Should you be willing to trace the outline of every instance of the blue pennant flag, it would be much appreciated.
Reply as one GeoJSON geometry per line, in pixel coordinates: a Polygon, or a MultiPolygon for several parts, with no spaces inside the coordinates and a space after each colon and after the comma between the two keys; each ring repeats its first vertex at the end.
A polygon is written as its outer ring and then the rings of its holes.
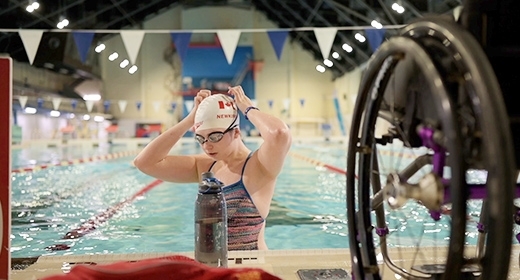
{"type": "Polygon", "coordinates": [[[71,101],[71,106],[73,110],[75,110],[77,106],[77,103],[78,101],[74,99],[72,100],[71,101]]]}
{"type": "Polygon", "coordinates": [[[137,110],[140,111],[142,104],[142,102],[141,101],[137,101],[136,104],[137,110]]]}
{"type": "Polygon", "coordinates": [[[365,32],[370,47],[373,53],[374,52],[379,48],[379,47],[382,43],[385,37],[386,30],[384,29],[366,29],[365,32]]]}
{"type": "Polygon", "coordinates": [[[182,63],[186,56],[189,46],[191,39],[191,37],[192,33],[188,32],[184,32],[180,33],[170,33],[171,37],[182,63]]]}
{"type": "Polygon", "coordinates": [[[37,103],[38,110],[39,108],[40,110],[43,106],[44,100],[42,98],[38,98],[37,103]]]}
{"type": "Polygon", "coordinates": [[[285,41],[288,35],[288,31],[268,31],[267,33],[274,49],[278,60],[280,60],[281,55],[285,41]]]}
{"type": "Polygon", "coordinates": [[[78,32],[76,31],[71,33],[73,33],[74,40],[80,56],[82,63],[85,63],[89,49],[91,45],[94,36],[94,32],[78,32]]]}
{"type": "Polygon", "coordinates": [[[104,100],[104,108],[105,112],[109,112],[108,111],[110,107],[110,103],[111,105],[110,101],[106,100],[105,102],[104,100]]]}

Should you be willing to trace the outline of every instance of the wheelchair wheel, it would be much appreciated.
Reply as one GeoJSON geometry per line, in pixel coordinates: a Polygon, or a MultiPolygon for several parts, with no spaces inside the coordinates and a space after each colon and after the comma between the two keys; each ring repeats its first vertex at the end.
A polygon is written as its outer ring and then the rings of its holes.
{"type": "Polygon", "coordinates": [[[362,80],[354,112],[349,139],[347,166],[347,213],[352,266],[355,279],[381,279],[388,276],[410,279],[506,279],[509,266],[512,229],[512,203],[515,168],[510,132],[499,85],[486,57],[475,40],[457,24],[440,19],[432,18],[415,22],[404,29],[401,36],[394,37],[384,43],[371,59],[362,80]],[[468,173],[481,173],[482,185],[465,180],[468,173]],[[477,192],[486,194],[485,203],[472,197],[477,192]]]}

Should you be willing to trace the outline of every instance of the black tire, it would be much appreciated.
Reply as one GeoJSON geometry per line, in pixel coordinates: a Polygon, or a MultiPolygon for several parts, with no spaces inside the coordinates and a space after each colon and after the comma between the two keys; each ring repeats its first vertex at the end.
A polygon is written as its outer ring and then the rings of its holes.
{"type": "Polygon", "coordinates": [[[383,44],[370,60],[361,84],[351,126],[347,163],[347,193],[347,213],[353,272],[356,279],[381,279],[385,273],[398,274],[407,279],[438,277],[442,279],[455,279],[465,277],[488,279],[506,279],[509,264],[512,228],[511,213],[515,170],[510,132],[499,86],[487,59],[471,36],[454,23],[439,19],[426,19],[407,26],[403,31],[402,36],[394,37],[383,44]],[[394,154],[398,156],[411,155],[416,163],[403,167],[404,159],[397,160],[396,173],[410,183],[421,186],[421,180],[436,172],[438,180],[449,182],[446,192],[450,206],[450,214],[442,215],[449,233],[446,250],[435,257],[436,261],[429,263],[429,248],[420,243],[414,243],[414,257],[423,255],[424,259],[407,263],[401,262],[400,246],[388,251],[393,230],[388,228],[392,220],[390,214],[396,212],[407,212],[402,208],[414,208],[414,213],[440,213],[440,209],[432,209],[432,196],[424,196],[424,202],[407,202],[406,207],[394,209],[383,198],[388,189],[382,188],[386,175],[381,165],[386,164],[381,152],[389,152],[387,146],[394,143],[401,142],[398,148],[407,151],[394,154]],[[486,209],[481,210],[485,222],[481,246],[465,246],[467,232],[477,232],[475,227],[467,226],[469,191],[466,180],[466,172],[470,169],[484,170],[488,173],[485,189],[487,193],[486,209]],[[424,143],[416,133],[418,128],[428,128],[436,133],[436,143],[449,158],[445,161],[450,174],[443,176],[443,170],[432,166],[432,149],[422,147],[424,143]],[[390,126],[384,135],[376,134],[381,119],[390,126]],[[379,251],[386,265],[381,265],[377,258],[379,251]],[[381,236],[374,238],[374,231],[378,232],[381,236]],[[419,178],[410,176],[417,173],[419,178]]]}

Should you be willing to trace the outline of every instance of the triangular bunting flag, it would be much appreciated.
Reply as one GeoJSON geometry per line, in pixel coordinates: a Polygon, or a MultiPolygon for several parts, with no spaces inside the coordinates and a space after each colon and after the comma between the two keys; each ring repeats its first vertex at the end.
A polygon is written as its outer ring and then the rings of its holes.
{"type": "Polygon", "coordinates": [[[19,96],[19,98],[18,98],[22,109],[24,109],[26,105],[28,98],[28,96],[19,96]]]}
{"type": "Polygon", "coordinates": [[[288,31],[268,31],[267,33],[269,37],[270,41],[275,52],[278,60],[279,61],[280,59],[284,44],[288,35],[288,31]]]}
{"type": "Polygon", "coordinates": [[[91,112],[93,108],[94,102],[93,100],[89,100],[85,101],[86,103],[86,105],[88,112],[91,112]]]}
{"type": "Polygon", "coordinates": [[[71,102],[71,106],[73,110],[75,110],[77,106],[77,103],[78,101],[74,99],[72,99],[71,102]]]}
{"type": "Polygon", "coordinates": [[[153,103],[153,107],[156,113],[157,112],[158,112],[160,108],[161,102],[159,101],[154,101],[153,103]]]}
{"type": "Polygon", "coordinates": [[[87,56],[89,50],[95,33],[91,32],[83,32],[73,31],[73,36],[77,49],[79,53],[80,57],[82,63],[85,63],[87,56]]]}
{"type": "Polygon", "coordinates": [[[185,32],[181,33],[170,33],[171,37],[176,49],[181,61],[182,62],[183,62],[185,57],[186,57],[187,51],[189,47],[190,42],[192,33],[190,32],[185,32]]]}
{"type": "Polygon", "coordinates": [[[53,98],[52,101],[53,105],[53,109],[55,110],[59,110],[58,109],[61,103],[61,98],[53,98]]]}
{"type": "Polygon", "coordinates": [[[142,104],[142,102],[141,101],[137,101],[136,104],[137,110],[140,111],[142,104]]]}
{"type": "Polygon", "coordinates": [[[104,101],[104,108],[105,112],[109,112],[108,111],[110,107],[111,103],[109,100],[105,100],[107,101],[104,101]]]}
{"type": "Polygon", "coordinates": [[[305,100],[306,99],[302,98],[301,97],[300,102],[301,107],[304,107],[305,100]]]}
{"type": "Polygon", "coordinates": [[[121,113],[124,113],[126,109],[127,103],[127,101],[125,100],[119,100],[118,103],[119,108],[121,113]]]}
{"type": "Polygon", "coordinates": [[[333,27],[328,27],[324,28],[314,28],[314,33],[315,35],[323,57],[323,59],[328,59],[334,40],[336,36],[337,30],[337,28],[333,27]]]}
{"type": "Polygon", "coordinates": [[[27,55],[29,59],[31,66],[33,62],[35,57],[43,34],[43,30],[35,30],[23,29],[25,30],[20,30],[18,31],[19,35],[20,36],[24,46],[27,55]]]}
{"type": "Polygon", "coordinates": [[[186,111],[187,112],[189,113],[192,109],[194,105],[194,101],[192,100],[186,100],[185,99],[184,104],[186,111]]]}
{"type": "Polygon", "coordinates": [[[386,31],[385,29],[366,29],[365,32],[368,42],[373,53],[374,52],[379,48],[379,47],[382,43],[384,39],[386,31]]]}
{"type": "Polygon", "coordinates": [[[285,98],[283,101],[283,105],[285,110],[288,110],[290,105],[290,100],[289,98],[285,98]]]}
{"type": "Polygon", "coordinates": [[[44,101],[43,98],[38,98],[37,101],[37,105],[40,110],[43,106],[44,101]]]}
{"type": "Polygon", "coordinates": [[[227,60],[228,64],[232,64],[233,59],[239,39],[241,34],[241,30],[218,30],[217,33],[218,38],[222,47],[227,60]]]}
{"type": "Polygon", "coordinates": [[[125,30],[120,32],[125,47],[131,63],[135,64],[136,59],[145,34],[145,32],[141,30],[125,30]]]}
{"type": "Polygon", "coordinates": [[[172,102],[171,104],[171,108],[172,112],[175,112],[176,106],[177,108],[177,103],[176,102],[172,102]]]}
{"type": "Polygon", "coordinates": [[[268,105],[271,110],[273,105],[273,100],[268,100],[268,105]]]}

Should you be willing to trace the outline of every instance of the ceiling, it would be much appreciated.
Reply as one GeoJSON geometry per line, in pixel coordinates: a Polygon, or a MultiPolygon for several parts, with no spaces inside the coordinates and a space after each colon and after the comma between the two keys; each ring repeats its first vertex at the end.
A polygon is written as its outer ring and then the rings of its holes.
{"type": "MultiPolygon", "coordinates": [[[[130,0],[39,0],[40,8],[31,14],[25,10],[30,0],[1,0],[0,5],[0,34],[0,53],[9,53],[16,61],[28,61],[20,38],[17,32],[6,32],[7,29],[55,29],[60,15],[67,15],[71,23],[67,29],[126,29],[140,25],[144,21],[153,17],[169,9],[180,5],[185,9],[203,6],[231,6],[247,9],[253,7],[282,28],[315,27],[345,27],[368,26],[375,17],[384,25],[399,25],[404,24],[415,18],[432,13],[438,14],[447,13],[461,4],[462,0],[304,0],[214,0],[210,1],[194,0],[150,0],[146,1],[130,0]],[[405,8],[405,12],[401,14],[394,12],[391,7],[394,2],[398,2],[405,8]]],[[[367,43],[359,43],[354,37],[356,30],[346,30],[339,28],[331,52],[343,53],[342,60],[330,67],[334,78],[340,77],[366,61],[372,53],[367,43]],[[353,51],[347,54],[341,47],[345,42],[353,47],[353,51]]],[[[323,62],[321,51],[313,32],[296,32],[290,32],[291,41],[298,43],[316,59],[317,64],[323,62]]],[[[90,69],[82,69],[80,65],[69,63],[63,63],[61,73],[73,73],[88,78],[90,69]]],[[[386,32],[386,37],[392,36],[397,31],[393,29],[386,32]]],[[[38,54],[33,64],[38,66],[44,62],[38,62],[38,54]]],[[[105,34],[97,34],[94,36],[108,36],[105,34]]]]}

